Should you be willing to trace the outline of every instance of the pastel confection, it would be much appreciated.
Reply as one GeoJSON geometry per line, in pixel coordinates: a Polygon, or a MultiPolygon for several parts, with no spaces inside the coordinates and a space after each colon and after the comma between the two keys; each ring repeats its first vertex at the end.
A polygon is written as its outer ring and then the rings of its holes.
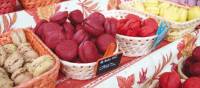
{"type": "Polygon", "coordinates": [[[90,37],[88,33],[84,30],[78,30],[73,37],[73,41],[74,40],[79,44],[83,42],[84,41],[89,40],[90,37]]]}
{"type": "Polygon", "coordinates": [[[197,2],[197,0],[187,0],[188,5],[192,6],[196,6],[197,2]]]}
{"type": "Polygon", "coordinates": [[[28,71],[32,74],[33,74],[34,77],[36,77],[44,73],[53,67],[54,63],[54,61],[52,57],[48,55],[43,55],[45,56],[41,56],[36,59],[29,65],[28,66],[28,71]]]}
{"type": "Polygon", "coordinates": [[[14,31],[11,32],[11,38],[14,44],[19,45],[22,43],[25,43],[26,41],[26,39],[25,34],[23,30],[20,30],[16,32],[14,31]]]}
{"type": "Polygon", "coordinates": [[[83,13],[79,10],[75,10],[73,11],[69,14],[69,18],[72,23],[75,24],[79,24],[83,22],[84,18],[83,13]]]}
{"type": "Polygon", "coordinates": [[[180,88],[181,86],[181,81],[179,75],[175,72],[166,72],[162,74],[159,79],[159,88],[180,88]]]}
{"type": "Polygon", "coordinates": [[[17,45],[19,45],[21,42],[16,32],[11,32],[11,38],[13,43],[17,45]]]}
{"type": "Polygon", "coordinates": [[[90,35],[94,36],[98,36],[104,33],[104,29],[103,24],[104,26],[105,19],[104,15],[98,12],[95,12],[93,13],[85,19],[84,24],[85,29],[90,35]]]}
{"type": "Polygon", "coordinates": [[[180,1],[178,0],[170,0],[170,1],[178,3],[180,1]]]}
{"type": "Polygon", "coordinates": [[[20,53],[24,53],[28,51],[32,50],[32,48],[30,44],[31,43],[23,43],[19,45],[17,49],[18,52],[20,53]]]}
{"type": "Polygon", "coordinates": [[[179,17],[179,14],[177,13],[179,9],[178,7],[174,6],[170,6],[167,11],[166,9],[164,13],[164,18],[168,20],[174,21],[178,21],[179,17]]]}
{"type": "Polygon", "coordinates": [[[160,11],[159,15],[162,16],[164,16],[165,13],[163,12],[168,9],[169,6],[170,8],[170,4],[168,3],[162,3],[159,5],[160,11]]]}
{"type": "Polygon", "coordinates": [[[15,33],[17,33],[19,38],[20,38],[21,42],[22,43],[26,43],[27,42],[25,34],[23,30],[20,30],[15,33]]]}
{"type": "Polygon", "coordinates": [[[108,47],[111,43],[115,43],[116,42],[115,37],[114,37],[110,34],[103,34],[97,38],[96,43],[97,46],[100,51],[104,53],[108,47]]]}
{"type": "Polygon", "coordinates": [[[1,45],[0,50],[0,66],[3,66],[6,59],[7,59],[7,55],[3,47],[1,45]]]}
{"type": "Polygon", "coordinates": [[[9,56],[6,60],[4,64],[5,70],[6,68],[7,72],[12,73],[23,66],[24,60],[23,56],[22,56],[17,52],[15,52],[9,56]]]}
{"type": "Polygon", "coordinates": [[[197,6],[200,6],[200,0],[197,1],[197,6]]]}
{"type": "Polygon", "coordinates": [[[7,44],[3,46],[4,49],[8,55],[12,54],[13,53],[17,50],[17,46],[13,44],[7,44]]]}
{"type": "Polygon", "coordinates": [[[140,11],[144,12],[145,10],[144,4],[140,2],[134,2],[133,5],[134,3],[134,8],[138,10],[139,11],[140,11]]]}
{"type": "Polygon", "coordinates": [[[66,22],[63,24],[64,30],[65,39],[69,40],[72,39],[74,34],[75,30],[74,26],[68,22],[66,22]]]}
{"type": "Polygon", "coordinates": [[[14,83],[13,82],[11,79],[7,78],[0,77],[0,88],[13,88],[14,83]]]}
{"type": "Polygon", "coordinates": [[[179,21],[178,19],[179,22],[183,22],[187,21],[187,16],[188,12],[187,9],[181,8],[180,7],[178,13],[180,14],[179,17],[179,21]]]}
{"type": "Polygon", "coordinates": [[[116,35],[117,29],[116,31],[117,27],[117,21],[118,23],[117,19],[113,18],[107,18],[104,24],[105,32],[113,35],[116,35]]]}
{"type": "Polygon", "coordinates": [[[191,77],[185,81],[183,85],[183,88],[200,88],[200,78],[198,77],[191,77]]]}
{"type": "Polygon", "coordinates": [[[68,12],[59,12],[54,15],[55,16],[50,17],[50,21],[53,22],[59,23],[60,24],[64,24],[62,23],[66,22],[68,16],[68,12]]]}
{"type": "Polygon", "coordinates": [[[32,79],[33,78],[32,74],[28,72],[26,68],[21,68],[17,69],[11,76],[11,79],[14,81],[15,85],[18,85],[24,82],[26,82],[32,79]]]}
{"type": "Polygon", "coordinates": [[[185,4],[183,5],[187,4],[187,1],[189,0],[179,0],[180,5],[181,4],[185,4]]]}
{"type": "Polygon", "coordinates": [[[10,78],[9,80],[8,74],[4,69],[0,67],[0,88],[13,88],[13,82],[10,78]]]}
{"type": "Polygon", "coordinates": [[[26,57],[25,62],[32,62],[34,58],[35,60],[38,56],[39,57],[38,53],[31,47],[29,43],[22,43],[18,48],[18,50],[20,53],[21,54],[24,56],[25,59],[26,57]]]}
{"type": "Polygon", "coordinates": [[[9,78],[8,75],[8,74],[5,70],[5,69],[0,67],[0,77],[9,78]]]}
{"type": "Polygon", "coordinates": [[[200,18],[200,7],[196,6],[194,6],[190,8],[188,12],[188,19],[191,20],[195,19],[200,18]]]}
{"type": "Polygon", "coordinates": [[[146,0],[144,3],[145,7],[149,7],[152,6],[153,7],[158,5],[159,3],[159,1],[157,0],[146,0]]]}
{"type": "Polygon", "coordinates": [[[79,56],[82,62],[87,63],[89,63],[94,62],[98,60],[100,56],[99,54],[96,46],[93,42],[89,41],[86,41],[80,44],[78,52],[79,52],[79,56]]]}

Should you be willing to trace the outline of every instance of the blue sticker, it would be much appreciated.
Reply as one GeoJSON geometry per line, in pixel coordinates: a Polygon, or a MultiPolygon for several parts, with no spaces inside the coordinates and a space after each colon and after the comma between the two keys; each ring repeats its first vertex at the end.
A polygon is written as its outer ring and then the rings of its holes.
{"type": "Polygon", "coordinates": [[[167,33],[169,28],[165,22],[163,21],[161,21],[160,25],[156,33],[157,37],[154,42],[153,47],[154,50],[165,37],[167,33]]]}

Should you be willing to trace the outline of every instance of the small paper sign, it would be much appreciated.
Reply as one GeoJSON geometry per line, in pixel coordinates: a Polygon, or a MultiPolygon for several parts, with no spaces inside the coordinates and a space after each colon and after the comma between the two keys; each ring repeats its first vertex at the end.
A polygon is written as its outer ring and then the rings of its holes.
{"type": "Polygon", "coordinates": [[[156,34],[157,34],[157,37],[154,42],[153,48],[156,48],[159,44],[165,37],[167,33],[169,28],[165,22],[161,21],[161,22],[156,34]]]}
{"type": "Polygon", "coordinates": [[[118,67],[120,63],[122,57],[122,53],[121,53],[111,56],[101,59],[97,62],[96,71],[96,75],[98,75],[106,72],[114,69],[118,67]]]}

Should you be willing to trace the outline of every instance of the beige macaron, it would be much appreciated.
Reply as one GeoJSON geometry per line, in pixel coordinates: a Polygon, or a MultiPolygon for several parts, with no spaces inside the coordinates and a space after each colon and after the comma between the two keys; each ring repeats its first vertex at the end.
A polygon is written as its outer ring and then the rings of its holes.
{"type": "Polygon", "coordinates": [[[20,52],[18,53],[22,53],[32,50],[31,44],[29,43],[22,43],[18,46],[17,50],[20,52]]]}
{"type": "Polygon", "coordinates": [[[18,85],[24,82],[31,80],[33,78],[32,74],[28,72],[26,68],[20,68],[18,69],[12,74],[11,79],[14,81],[15,85],[18,85]]]}
{"type": "Polygon", "coordinates": [[[22,43],[18,48],[17,50],[24,56],[25,60],[26,63],[34,61],[32,60],[37,58],[38,57],[39,57],[38,53],[31,47],[29,43],[22,43]]]}
{"type": "Polygon", "coordinates": [[[8,74],[4,69],[0,67],[0,77],[5,78],[9,78],[8,74]]]}
{"type": "Polygon", "coordinates": [[[19,45],[22,43],[28,42],[26,41],[26,37],[25,34],[23,30],[18,30],[20,31],[12,31],[11,34],[11,38],[14,44],[19,45]]]}
{"type": "Polygon", "coordinates": [[[3,45],[3,47],[7,54],[9,55],[13,53],[17,50],[17,46],[13,44],[5,44],[7,45],[3,45]]]}
{"type": "Polygon", "coordinates": [[[44,55],[44,56],[39,57],[32,62],[28,67],[29,72],[31,72],[32,73],[34,77],[38,76],[44,73],[53,67],[54,61],[52,57],[48,55],[44,55]]]}
{"type": "Polygon", "coordinates": [[[13,88],[14,84],[12,80],[8,78],[4,78],[0,77],[0,88],[13,88]]]}
{"type": "Polygon", "coordinates": [[[5,61],[7,58],[7,54],[3,47],[1,45],[0,47],[0,66],[3,66],[5,61]]]}
{"type": "Polygon", "coordinates": [[[11,81],[7,73],[4,69],[0,67],[0,88],[12,88],[13,86],[13,84],[12,79],[11,81]]]}
{"type": "Polygon", "coordinates": [[[5,70],[6,68],[7,72],[12,73],[23,66],[24,62],[24,58],[17,52],[15,52],[9,56],[6,60],[4,64],[5,70]]]}

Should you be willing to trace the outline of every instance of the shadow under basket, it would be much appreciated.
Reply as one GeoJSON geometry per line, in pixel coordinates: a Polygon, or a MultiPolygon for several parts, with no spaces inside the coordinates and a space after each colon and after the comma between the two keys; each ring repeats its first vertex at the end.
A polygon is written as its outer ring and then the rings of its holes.
{"type": "Polygon", "coordinates": [[[23,7],[23,8],[27,9],[38,8],[36,7],[41,7],[53,4],[60,2],[62,0],[19,0],[21,4],[23,7]]]}
{"type": "Polygon", "coordinates": [[[16,5],[16,0],[0,0],[0,15],[3,14],[15,11],[16,5]]]}
{"type": "MultiPolygon", "coordinates": [[[[15,88],[55,88],[56,84],[56,81],[57,79],[60,66],[60,63],[58,57],[53,54],[50,49],[48,49],[32,31],[27,29],[28,30],[23,30],[25,33],[27,41],[30,43],[33,48],[40,56],[43,55],[49,55],[53,57],[54,58],[54,62],[55,62],[52,68],[48,71],[39,76],[32,79],[31,80],[14,87],[15,88]]],[[[4,45],[7,44],[12,43],[12,41],[10,35],[11,31],[9,32],[7,32],[1,35],[0,36],[0,45],[4,45]]],[[[19,31],[17,30],[11,30],[14,31],[19,31]]]]}

